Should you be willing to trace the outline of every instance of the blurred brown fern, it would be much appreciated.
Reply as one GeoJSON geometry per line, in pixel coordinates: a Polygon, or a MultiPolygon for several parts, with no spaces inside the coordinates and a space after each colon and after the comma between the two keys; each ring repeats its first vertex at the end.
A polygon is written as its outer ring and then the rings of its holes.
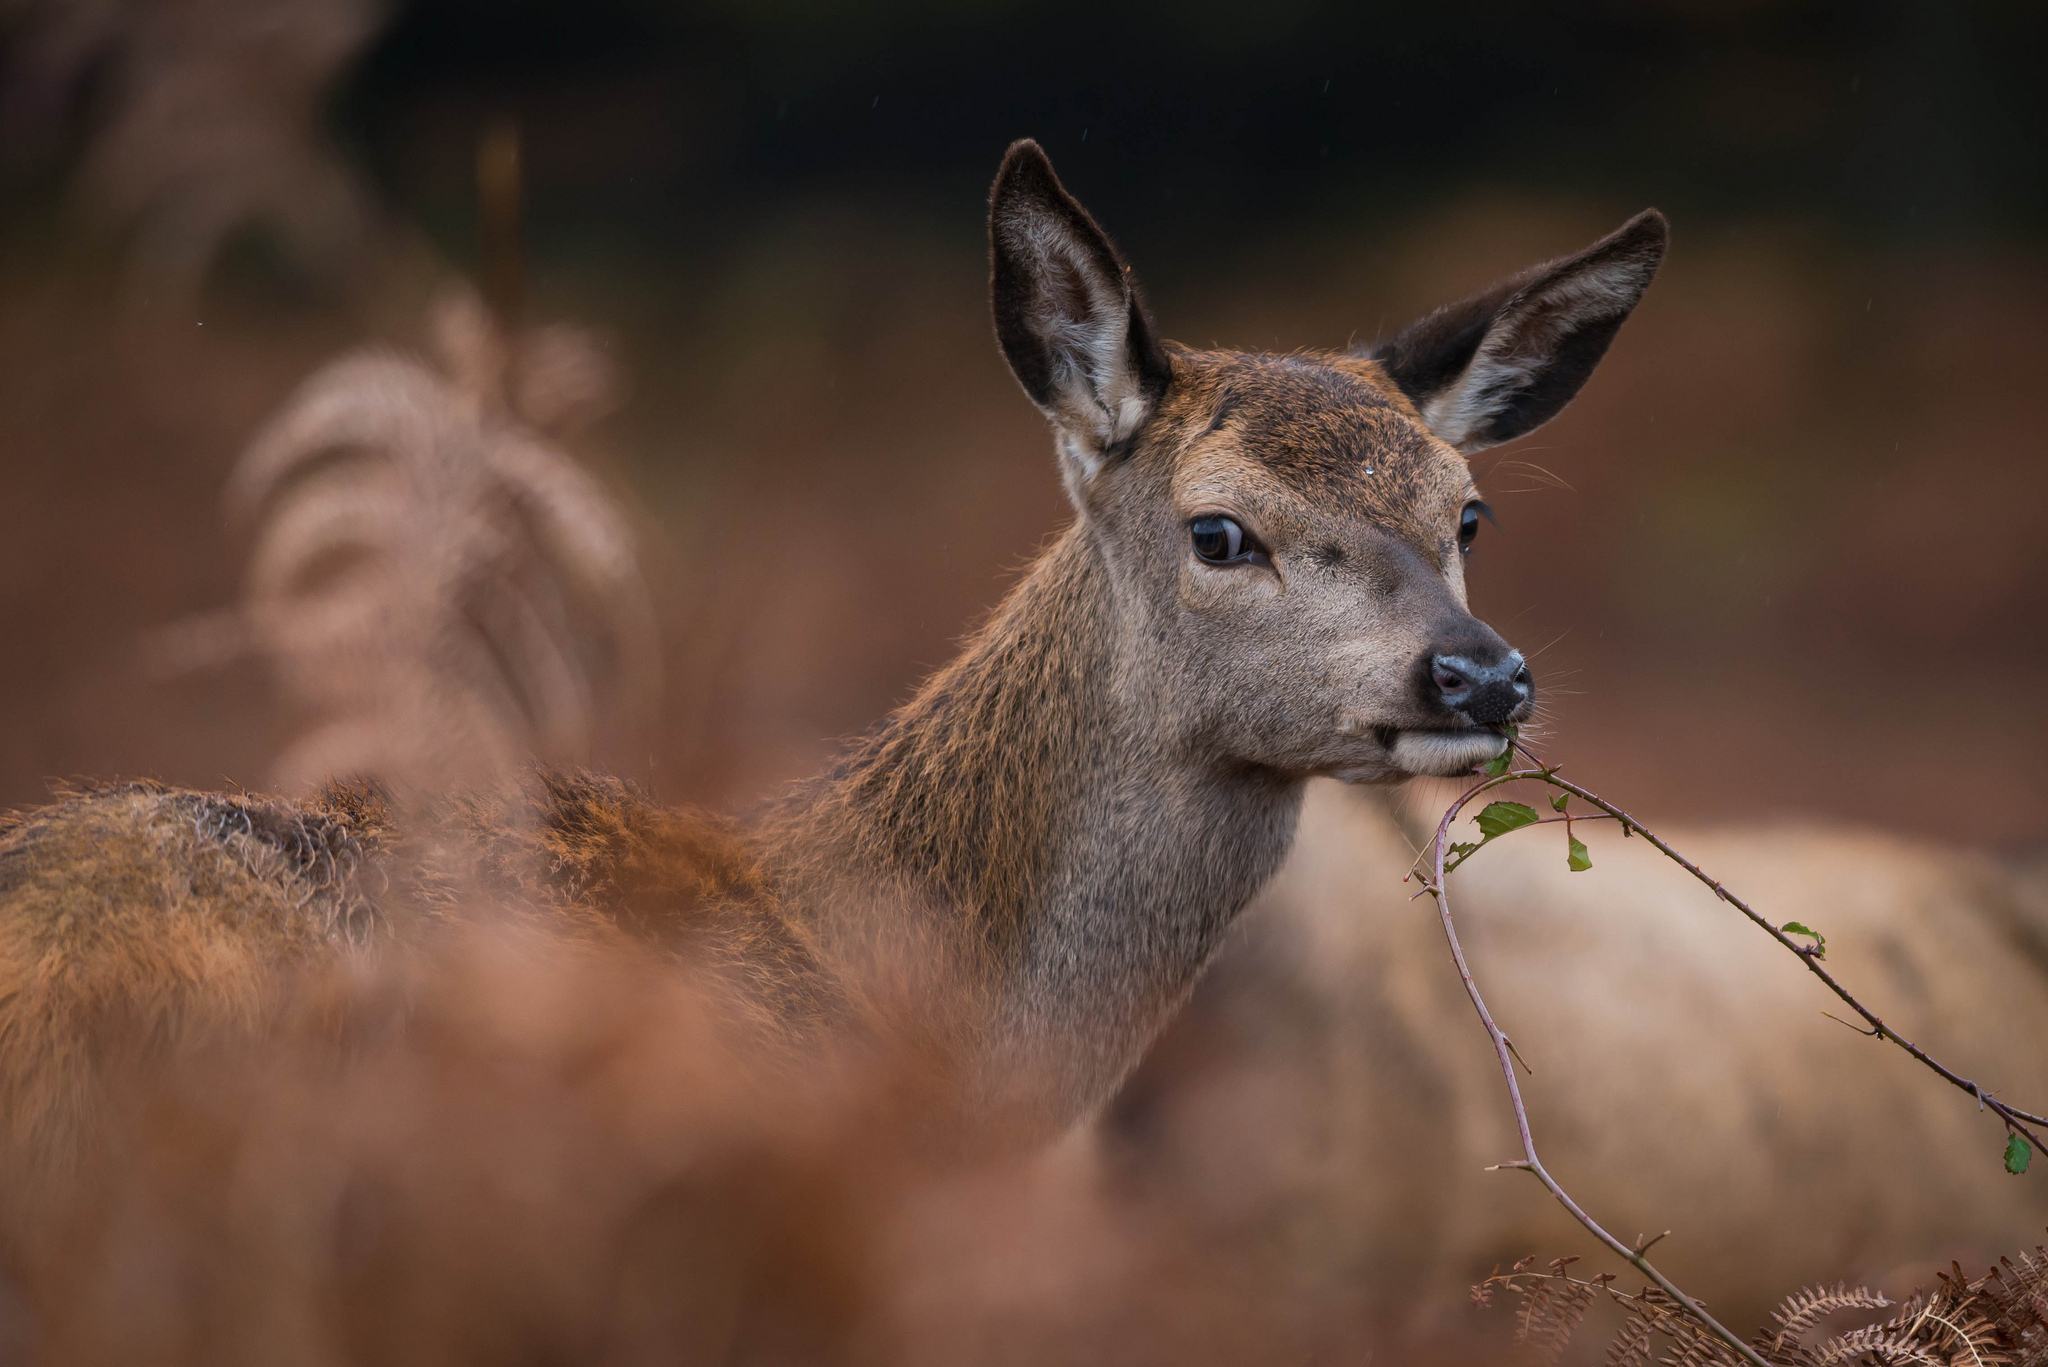
{"type": "MultiPolygon", "coordinates": [[[[2048,1367],[2048,1251],[2037,1248],[1970,1280],[1958,1265],[1899,1305],[1864,1286],[1807,1287],[1785,1298],[1749,1345],[1772,1367],[1903,1367],[1904,1363],[1946,1367],[2048,1367]],[[1892,1317],[1811,1343],[1807,1339],[1833,1314],[1897,1308],[1892,1317]]],[[[1581,1280],[1566,1270],[1575,1258],[1557,1258],[1543,1271],[1532,1271],[1530,1257],[1472,1287],[1472,1301],[1490,1307],[1501,1289],[1518,1297],[1515,1345],[1544,1367],[1559,1361],[1590,1308],[1603,1296],[1621,1309],[1625,1319],[1606,1350],[1607,1367],[1647,1367],[1653,1360],[1669,1367],[1735,1367],[1743,1360],[1673,1299],[1653,1286],[1634,1294],[1617,1289],[1612,1272],[1581,1280]]]]}
{"type": "Polygon", "coordinates": [[[402,789],[488,781],[534,759],[565,765],[585,762],[603,722],[637,720],[650,708],[660,673],[655,628],[630,529],[608,493],[559,443],[615,405],[617,382],[591,337],[563,326],[508,333],[466,286],[444,294],[429,319],[439,366],[381,347],[349,353],[313,375],[247,448],[227,487],[230,518],[253,537],[241,601],[233,608],[174,625],[153,636],[148,649],[160,671],[177,675],[251,655],[270,665],[292,707],[312,722],[273,768],[279,784],[304,787],[340,775],[378,779],[402,789]]]}
{"type": "Polygon", "coordinates": [[[322,102],[342,73],[382,28],[391,8],[385,0],[13,0],[0,11],[15,31],[4,76],[6,140],[19,156],[56,149],[75,126],[86,129],[75,187],[88,209],[127,237],[136,263],[161,290],[195,293],[228,241],[247,229],[262,230],[290,266],[315,277],[342,274],[360,257],[376,233],[375,201],[320,127],[322,102]]]}

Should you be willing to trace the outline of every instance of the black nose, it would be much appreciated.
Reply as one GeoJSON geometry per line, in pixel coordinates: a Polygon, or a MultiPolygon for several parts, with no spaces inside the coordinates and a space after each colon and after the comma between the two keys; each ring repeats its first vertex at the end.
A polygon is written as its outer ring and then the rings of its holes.
{"type": "Polygon", "coordinates": [[[1494,725],[1517,719],[1528,707],[1533,696],[1533,678],[1520,652],[1511,650],[1491,663],[1456,654],[1437,654],[1430,659],[1429,680],[1442,704],[1481,725],[1494,725]]]}

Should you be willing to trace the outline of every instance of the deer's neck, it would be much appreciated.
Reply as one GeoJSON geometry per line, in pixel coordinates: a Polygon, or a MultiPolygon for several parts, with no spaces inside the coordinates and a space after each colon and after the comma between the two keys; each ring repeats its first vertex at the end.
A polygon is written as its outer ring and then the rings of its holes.
{"type": "Polygon", "coordinates": [[[1105,1099],[1194,983],[1234,917],[1278,868],[1292,839],[1303,788],[1298,780],[1221,761],[1171,728],[1154,671],[1148,670],[1085,528],[1077,525],[1052,548],[954,663],[802,797],[781,843],[812,874],[796,878],[816,897],[845,871],[932,917],[983,993],[987,1085],[1004,1108],[1020,1104],[1057,1123],[1076,1118],[1105,1099]]]}

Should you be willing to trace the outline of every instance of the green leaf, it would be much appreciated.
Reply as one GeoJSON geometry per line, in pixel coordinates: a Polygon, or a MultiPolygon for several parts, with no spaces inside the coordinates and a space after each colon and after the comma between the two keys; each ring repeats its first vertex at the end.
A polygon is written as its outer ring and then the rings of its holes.
{"type": "Polygon", "coordinates": [[[1568,793],[1560,792],[1550,800],[1550,804],[1554,810],[1560,813],[1564,813],[1569,797],[1568,793]]]}
{"type": "Polygon", "coordinates": [[[1500,754],[1483,766],[1481,772],[1488,777],[1499,777],[1505,775],[1511,766],[1514,756],[1514,742],[1518,734],[1518,728],[1512,725],[1502,726],[1501,731],[1507,742],[1500,754]]]}
{"type": "Polygon", "coordinates": [[[2022,1175],[2027,1171],[2030,1164],[2032,1149],[2026,1138],[2016,1132],[2009,1134],[2004,1156],[2005,1169],[2012,1175],[2022,1175]]]}
{"type": "Polygon", "coordinates": [[[1476,823],[1484,839],[1489,840],[1536,823],[1539,819],[1538,813],[1526,804],[1510,801],[1496,801],[1483,808],[1476,818],[1476,823]]]}
{"type": "Polygon", "coordinates": [[[1570,871],[1577,872],[1589,870],[1592,866],[1589,854],[1585,845],[1576,836],[1568,837],[1568,867],[1570,871]]]}
{"type": "Polygon", "coordinates": [[[1788,934],[1798,934],[1813,938],[1817,942],[1812,956],[1817,959],[1825,959],[1826,936],[1799,921],[1789,921],[1781,926],[1780,930],[1788,934]]]}

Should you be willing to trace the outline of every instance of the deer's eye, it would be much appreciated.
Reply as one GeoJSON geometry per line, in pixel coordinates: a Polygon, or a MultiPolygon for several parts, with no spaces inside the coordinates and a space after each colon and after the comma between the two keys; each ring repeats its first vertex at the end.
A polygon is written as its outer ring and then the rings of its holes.
{"type": "Polygon", "coordinates": [[[1210,564],[1265,563],[1267,558],[1263,549],[1234,519],[1219,514],[1196,518],[1189,525],[1192,546],[1198,557],[1210,564]]]}
{"type": "Polygon", "coordinates": [[[1493,520],[1491,509],[1483,502],[1475,500],[1466,504],[1461,513],[1458,535],[1458,546],[1461,554],[1469,552],[1477,536],[1480,518],[1484,516],[1489,521],[1493,520]]]}

